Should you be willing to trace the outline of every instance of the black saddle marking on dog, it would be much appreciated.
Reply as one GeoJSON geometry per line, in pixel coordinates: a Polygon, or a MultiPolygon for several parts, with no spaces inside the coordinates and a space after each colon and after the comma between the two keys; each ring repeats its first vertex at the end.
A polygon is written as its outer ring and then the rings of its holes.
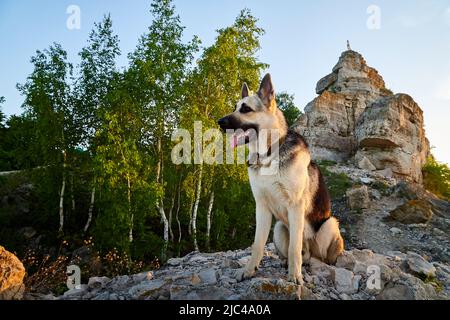
{"type": "Polygon", "coordinates": [[[311,161],[310,166],[317,175],[318,187],[313,198],[313,203],[311,212],[307,216],[308,221],[316,232],[320,229],[323,224],[331,217],[331,198],[322,174],[317,164],[311,161]]]}

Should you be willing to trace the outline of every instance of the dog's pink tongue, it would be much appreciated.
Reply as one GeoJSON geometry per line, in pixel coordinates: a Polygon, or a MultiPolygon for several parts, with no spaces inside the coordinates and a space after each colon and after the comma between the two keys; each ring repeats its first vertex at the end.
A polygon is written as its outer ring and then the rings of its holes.
{"type": "Polygon", "coordinates": [[[235,149],[237,147],[238,143],[238,137],[236,135],[232,135],[230,139],[230,144],[232,149],[235,149]]]}

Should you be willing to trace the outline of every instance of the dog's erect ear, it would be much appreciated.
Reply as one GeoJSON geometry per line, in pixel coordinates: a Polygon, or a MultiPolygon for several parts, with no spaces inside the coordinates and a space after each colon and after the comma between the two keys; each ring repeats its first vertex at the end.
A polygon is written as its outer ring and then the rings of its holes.
{"type": "Polygon", "coordinates": [[[258,93],[258,95],[265,105],[270,108],[273,104],[274,103],[272,103],[275,98],[275,93],[271,77],[269,73],[264,76],[264,77],[261,83],[258,93]]]}
{"type": "Polygon", "coordinates": [[[249,90],[248,85],[244,82],[242,89],[242,98],[245,98],[249,96],[249,90]]]}

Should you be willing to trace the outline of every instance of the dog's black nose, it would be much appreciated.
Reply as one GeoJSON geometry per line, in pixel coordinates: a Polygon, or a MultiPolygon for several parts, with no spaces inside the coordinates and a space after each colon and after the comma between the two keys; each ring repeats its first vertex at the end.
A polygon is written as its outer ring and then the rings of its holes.
{"type": "Polygon", "coordinates": [[[222,118],[218,120],[218,124],[221,128],[225,128],[229,125],[229,121],[227,117],[223,117],[225,118],[222,118]]]}

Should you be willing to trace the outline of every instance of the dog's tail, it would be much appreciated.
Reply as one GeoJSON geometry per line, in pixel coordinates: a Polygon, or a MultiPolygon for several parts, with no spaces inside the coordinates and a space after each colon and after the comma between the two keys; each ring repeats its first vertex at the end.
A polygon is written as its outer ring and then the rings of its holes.
{"type": "Polygon", "coordinates": [[[335,264],[338,256],[341,255],[344,250],[344,242],[339,229],[339,223],[335,217],[330,217],[320,228],[316,234],[314,238],[315,248],[311,248],[311,254],[317,258],[329,264],[335,264]]]}

